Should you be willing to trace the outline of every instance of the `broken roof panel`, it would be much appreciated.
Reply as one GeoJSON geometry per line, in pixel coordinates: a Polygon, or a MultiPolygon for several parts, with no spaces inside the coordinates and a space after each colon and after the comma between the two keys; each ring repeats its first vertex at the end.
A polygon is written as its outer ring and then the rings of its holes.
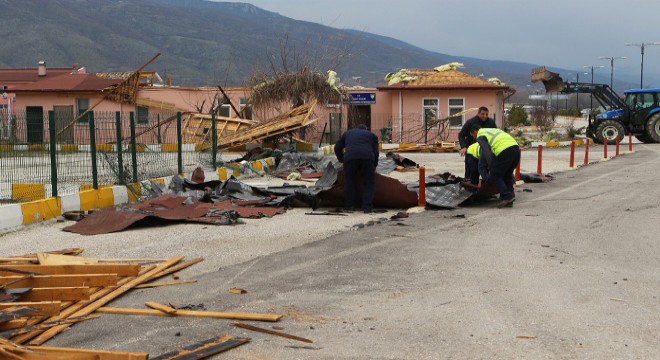
{"type": "Polygon", "coordinates": [[[398,89],[404,88],[415,89],[454,89],[458,88],[477,89],[508,89],[508,87],[494,84],[474,76],[469,75],[460,71],[452,69],[442,71],[438,71],[434,69],[407,69],[406,73],[412,80],[399,82],[399,83],[378,88],[379,90],[398,89]]]}

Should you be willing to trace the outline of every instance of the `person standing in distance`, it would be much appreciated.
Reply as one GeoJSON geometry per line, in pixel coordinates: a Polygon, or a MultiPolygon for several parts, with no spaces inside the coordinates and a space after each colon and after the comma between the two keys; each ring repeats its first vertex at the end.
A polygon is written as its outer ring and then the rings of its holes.
{"type": "MultiPolygon", "coordinates": [[[[494,119],[488,117],[489,111],[487,107],[483,106],[478,109],[477,115],[467,120],[461,129],[458,135],[460,147],[459,155],[464,157],[469,146],[476,142],[476,139],[471,134],[472,125],[479,125],[480,128],[498,128],[494,120],[494,119]]],[[[469,171],[467,161],[465,162],[465,173],[464,178],[469,179],[469,171]]]]}
{"type": "Polygon", "coordinates": [[[375,190],[375,170],[377,166],[379,153],[377,136],[367,129],[363,123],[344,133],[334,146],[334,151],[339,162],[343,163],[344,175],[344,188],[345,208],[352,211],[359,202],[357,198],[357,181],[361,178],[363,186],[362,208],[365,213],[369,213],[373,211],[373,201],[375,190]]]}

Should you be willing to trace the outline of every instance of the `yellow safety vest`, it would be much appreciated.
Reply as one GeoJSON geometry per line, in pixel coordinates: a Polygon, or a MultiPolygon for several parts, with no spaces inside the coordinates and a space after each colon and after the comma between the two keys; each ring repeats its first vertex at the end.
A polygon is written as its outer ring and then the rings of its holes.
{"type": "Polygon", "coordinates": [[[476,143],[476,142],[472,144],[467,148],[467,153],[477,159],[479,159],[480,155],[480,147],[479,143],[476,143]]]}
{"type": "Polygon", "coordinates": [[[513,146],[517,146],[519,144],[517,142],[511,135],[500,129],[485,128],[481,128],[478,132],[477,137],[485,136],[491,148],[492,153],[497,156],[503,151],[513,146]]]}

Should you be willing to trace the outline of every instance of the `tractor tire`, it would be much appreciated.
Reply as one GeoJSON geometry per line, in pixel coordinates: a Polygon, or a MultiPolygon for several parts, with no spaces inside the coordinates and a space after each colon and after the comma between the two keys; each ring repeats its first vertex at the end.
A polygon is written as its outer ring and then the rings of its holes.
{"type": "Polygon", "coordinates": [[[656,142],[651,139],[645,134],[638,134],[640,135],[635,135],[635,138],[643,143],[654,143],[656,142]]]}
{"type": "Polygon", "coordinates": [[[606,140],[608,145],[612,145],[616,144],[617,136],[621,142],[625,135],[625,129],[621,123],[615,120],[605,120],[600,123],[596,129],[595,137],[597,138],[598,142],[603,144],[606,140]]]}
{"type": "Polygon", "coordinates": [[[653,141],[657,143],[660,142],[660,113],[656,113],[647,120],[645,134],[648,139],[653,141]]]}

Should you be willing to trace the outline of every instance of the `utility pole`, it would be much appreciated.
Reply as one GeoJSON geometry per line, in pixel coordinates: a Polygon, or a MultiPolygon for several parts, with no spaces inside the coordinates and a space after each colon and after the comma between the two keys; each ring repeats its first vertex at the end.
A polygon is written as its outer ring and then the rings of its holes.
{"type": "Polygon", "coordinates": [[[614,60],[617,59],[627,59],[627,57],[620,57],[614,56],[612,57],[600,57],[600,59],[607,60],[611,61],[610,62],[611,68],[610,84],[610,88],[614,91],[613,84],[613,76],[614,60]]]}
{"type": "MultiPolygon", "coordinates": [[[[590,69],[591,73],[591,83],[593,86],[594,82],[594,69],[597,68],[602,68],[605,66],[596,66],[592,65],[590,66],[582,66],[585,68],[590,69]]],[[[593,94],[591,94],[590,101],[590,116],[593,109],[593,94]]]]}
{"type": "Polygon", "coordinates": [[[641,60],[640,81],[640,89],[644,88],[643,87],[643,78],[644,58],[644,52],[645,46],[660,45],[660,42],[645,43],[643,42],[641,43],[628,43],[624,45],[627,46],[633,46],[640,47],[641,53],[641,60]]]}

